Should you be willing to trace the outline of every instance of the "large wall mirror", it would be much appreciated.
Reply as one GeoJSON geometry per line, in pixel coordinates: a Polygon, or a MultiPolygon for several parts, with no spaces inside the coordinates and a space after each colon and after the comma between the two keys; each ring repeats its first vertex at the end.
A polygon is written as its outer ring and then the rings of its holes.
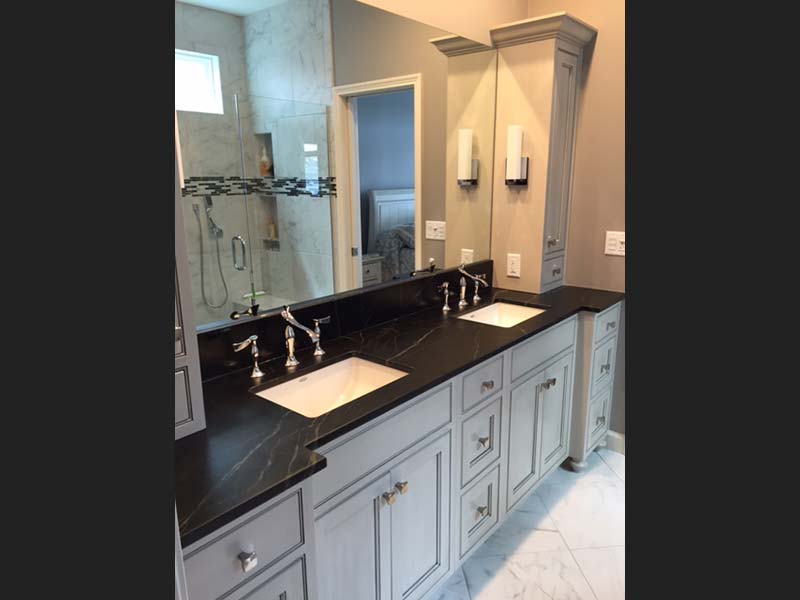
{"type": "Polygon", "coordinates": [[[351,289],[401,279],[434,261],[438,268],[489,258],[496,56],[494,49],[452,57],[441,49],[455,39],[447,32],[350,0],[212,0],[175,2],[175,127],[192,301],[199,331],[229,325],[231,314],[258,303],[259,312],[351,289]],[[476,185],[459,184],[459,136],[469,135],[478,181],[476,185]],[[441,240],[439,222],[447,223],[441,240]]]}

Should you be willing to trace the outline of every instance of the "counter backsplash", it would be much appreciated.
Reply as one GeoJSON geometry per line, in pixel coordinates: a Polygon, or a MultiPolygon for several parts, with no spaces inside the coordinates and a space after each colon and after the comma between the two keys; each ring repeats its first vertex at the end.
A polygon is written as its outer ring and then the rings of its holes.
{"type": "MultiPolygon", "coordinates": [[[[455,267],[431,273],[425,273],[409,279],[390,282],[291,305],[292,314],[302,324],[313,327],[312,319],[331,315],[331,324],[322,325],[322,348],[326,341],[392,320],[443,303],[443,294],[437,289],[444,281],[448,281],[451,293],[450,306],[455,310],[458,300],[460,274],[455,267]]],[[[268,310],[255,318],[247,317],[226,327],[198,333],[198,338],[201,370],[204,381],[238,370],[252,367],[252,357],[249,350],[235,353],[232,345],[254,334],[258,335],[260,362],[285,355],[284,331],[286,323],[280,315],[281,307],[268,310]]],[[[467,265],[467,271],[476,274],[485,274],[490,290],[493,277],[493,260],[484,260],[467,265]]],[[[312,342],[304,332],[296,331],[296,350],[312,347],[312,342]]],[[[471,297],[473,290],[472,282],[468,280],[467,297],[471,297]]]]}

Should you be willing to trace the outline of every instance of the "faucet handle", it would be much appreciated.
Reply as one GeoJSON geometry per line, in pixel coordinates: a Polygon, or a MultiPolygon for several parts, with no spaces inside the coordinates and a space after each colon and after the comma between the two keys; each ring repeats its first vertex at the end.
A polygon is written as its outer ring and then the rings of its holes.
{"type": "Polygon", "coordinates": [[[331,322],[331,318],[329,314],[328,316],[320,318],[317,318],[313,319],[316,328],[319,324],[328,324],[331,322]]]}
{"type": "Polygon", "coordinates": [[[258,335],[253,334],[246,339],[240,342],[234,343],[233,346],[236,353],[248,347],[252,342],[254,345],[258,338],[258,335]]]}

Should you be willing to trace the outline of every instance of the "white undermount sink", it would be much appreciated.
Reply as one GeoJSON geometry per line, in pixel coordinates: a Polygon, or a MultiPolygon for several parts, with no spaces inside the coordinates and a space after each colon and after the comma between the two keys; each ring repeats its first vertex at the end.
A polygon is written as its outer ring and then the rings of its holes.
{"type": "Polygon", "coordinates": [[[310,418],[318,417],[407,375],[408,373],[358,357],[350,357],[340,361],[277,385],[260,391],[256,395],[310,418]]]}
{"type": "Polygon", "coordinates": [[[507,328],[512,327],[521,322],[543,313],[546,309],[520,305],[504,302],[495,302],[495,303],[464,315],[459,316],[458,318],[495,326],[507,328]]]}

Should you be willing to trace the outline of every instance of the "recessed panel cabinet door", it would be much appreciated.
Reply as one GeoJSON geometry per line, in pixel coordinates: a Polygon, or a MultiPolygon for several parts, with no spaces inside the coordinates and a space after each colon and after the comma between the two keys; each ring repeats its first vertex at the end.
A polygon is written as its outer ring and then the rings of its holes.
{"type": "Polygon", "coordinates": [[[544,372],[544,380],[541,386],[540,400],[541,424],[541,444],[540,457],[542,462],[539,473],[545,473],[553,466],[562,462],[568,454],[569,440],[569,424],[571,404],[573,369],[573,355],[570,351],[568,355],[546,368],[544,372]]]}
{"type": "Polygon", "coordinates": [[[509,415],[509,435],[507,509],[511,508],[539,478],[538,438],[539,434],[538,427],[539,418],[541,385],[543,383],[544,371],[539,372],[513,388],[511,392],[509,415]]]}
{"type": "Polygon", "coordinates": [[[392,492],[396,494],[391,510],[392,570],[392,600],[414,600],[425,594],[449,569],[449,547],[450,436],[448,433],[391,469],[392,492]]]}
{"type": "Polygon", "coordinates": [[[544,255],[565,251],[572,170],[572,161],[575,118],[575,107],[577,96],[577,56],[558,48],[556,52],[556,63],[554,77],[553,110],[551,124],[551,133],[548,170],[544,245],[544,255]]]}
{"type": "Polygon", "coordinates": [[[391,582],[390,507],[382,496],[391,489],[391,477],[387,474],[326,513],[316,521],[318,586],[320,600],[391,600],[391,582]]]}

